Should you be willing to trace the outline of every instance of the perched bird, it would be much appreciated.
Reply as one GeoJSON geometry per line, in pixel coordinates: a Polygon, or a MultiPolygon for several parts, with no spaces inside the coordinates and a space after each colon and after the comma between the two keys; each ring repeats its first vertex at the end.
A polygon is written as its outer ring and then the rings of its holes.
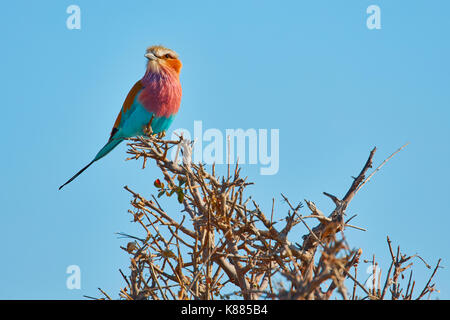
{"type": "Polygon", "coordinates": [[[145,57],[148,59],[145,74],[139,81],[137,81],[128,94],[118,115],[113,127],[108,141],[104,147],[100,150],[91,162],[77,173],[59,188],[60,189],[75,179],[92,164],[106,155],[118,145],[122,141],[126,138],[140,135],[144,135],[144,128],[151,122],[151,128],[154,133],[159,133],[168,129],[179,109],[181,100],[182,91],[179,76],[182,64],[178,57],[177,53],[170,49],[160,46],[153,46],[146,50],[145,57]]]}

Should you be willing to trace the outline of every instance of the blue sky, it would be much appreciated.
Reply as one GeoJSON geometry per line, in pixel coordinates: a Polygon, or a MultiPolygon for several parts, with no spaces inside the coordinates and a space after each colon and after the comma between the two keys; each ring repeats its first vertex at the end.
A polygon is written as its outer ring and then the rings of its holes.
{"type": "MultiPolygon", "coordinates": [[[[36,2],[17,1],[3,4],[0,18],[2,71],[0,77],[3,101],[1,131],[4,138],[1,158],[0,299],[78,299],[85,295],[98,296],[97,286],[115,296],[123,284],[118,268],[127,271],[128,257],[118,246],[127,242],[117,237],[116,232],[139,233],[139,229],[129,222],[130,195],[123,189],[124,184],[147,195],[154,190],[151,183],[158,175],[156,168],[140,169],[141,163],[126,161],[126,144],[120,146],[60,192],[57,188],[74,173],[88,163],[105,142],[128,90],[143,75],[145,63],[143,55],[146,46],[163,44],[177,51],[184,65],[181,77],[183,92],[182,106],[171,128],[193,129],[194,120],[201,120],[204,128],[280,129],[280,167],[277,175],[261,176],[257,165],[245,165],[242,173],[257,184],[248,190],[266,211],[270,210],[272,197],[276,198],[277,217],[281,218],[287,210],[280,197],[281,191],[293,201],[312,200],[326,213],[334,207],[323,191],[342,197],[374,146],[379,148],[374,160],[377,165],[407,141],[411,144],[393,159],[364,187],[351,204],[347,214],[359,214],[352,222],[369,231],[347,230],[349,244],[363,249],[363,258],[370,259],[373,253],[387,271],[389,254],[386,244],[387,235],[408,254],[419,254],[432,266],[442,257],[444,267],[436,277],[440,298],[450,299],[449,249],[448,228],[450,224],[449,199],[450,82],[449,1],[443,1],[273,1],[81,1],[36,2]],[[81,290],[67,290],[66,267],[77,264],[81,270],[81,290]],[[368,30],[366,8],[373,3],[381,7],[381,30],[368,30]],[[68,30],[66,9],[71,3],[81,7],[81,30],[68,30]]],[[[417,259],[415,273],[418,287],[423,286],[431,272],[417,259]]],[[[167,204],[175,216],[178,207],[167,204]]]]}

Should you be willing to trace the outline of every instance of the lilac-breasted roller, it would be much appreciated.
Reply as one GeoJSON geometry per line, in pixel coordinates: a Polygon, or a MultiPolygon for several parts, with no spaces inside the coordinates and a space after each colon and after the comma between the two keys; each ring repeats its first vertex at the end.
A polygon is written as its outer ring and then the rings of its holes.
{"type": "Polygon", "coordinates": [[[138,81],[137,81],[128,94],[118,115],[113,127],[108,141],[104,147],[100,150],[91,162],[77,173],[59,188],[60,189],[72,181],[95,162],[105,156],[126,138],[140,135],[144,135],[144,127],[148,125],[151,120],[151,128],[154,133],[159,133],[168,129],[178,111],[180,105],[182,92],[179,76],[182,64],[178,57],[177,53],[167,48],[160,46],[152,46],[147,49],[145,56],[148,60],[145,75],[138,81]]]}

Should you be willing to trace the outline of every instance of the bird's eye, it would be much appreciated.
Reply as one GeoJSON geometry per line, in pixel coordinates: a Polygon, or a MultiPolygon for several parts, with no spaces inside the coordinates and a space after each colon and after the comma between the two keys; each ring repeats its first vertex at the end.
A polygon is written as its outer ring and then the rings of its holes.
{"type": "Polygon", "coordinates": [[[165,54],[164,58],[165,57],[167,59],[171,58],[170,54],[165,54]]]}

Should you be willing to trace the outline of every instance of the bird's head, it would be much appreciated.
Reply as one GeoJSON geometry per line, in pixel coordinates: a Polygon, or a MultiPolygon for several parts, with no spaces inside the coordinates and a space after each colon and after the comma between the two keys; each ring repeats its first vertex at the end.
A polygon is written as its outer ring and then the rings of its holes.
{"type": "Polygon", "coordinates": [[[178,54],[174,51],[170,49],[166,48],[162,46],[152,46],[147,48],[145,56],[148,60],[147,65],[147,72],[156,73],[160,73],[164,71],[174,71],[178,75],[179,75],[182,65],[181,61],[178,58],[178,54]]]}

